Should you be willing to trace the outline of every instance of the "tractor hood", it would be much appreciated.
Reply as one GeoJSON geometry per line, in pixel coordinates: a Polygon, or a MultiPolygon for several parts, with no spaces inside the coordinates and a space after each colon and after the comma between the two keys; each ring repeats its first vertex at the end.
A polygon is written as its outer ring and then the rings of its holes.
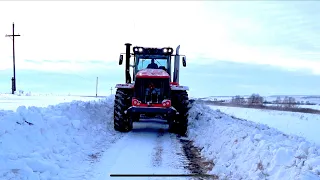
{"type": "Polygon", "coordinates": [[[165,70],[159,69],[144,69],[140,70],[136,75],[136,78],[170,78],[170,76],[165,70]]]}

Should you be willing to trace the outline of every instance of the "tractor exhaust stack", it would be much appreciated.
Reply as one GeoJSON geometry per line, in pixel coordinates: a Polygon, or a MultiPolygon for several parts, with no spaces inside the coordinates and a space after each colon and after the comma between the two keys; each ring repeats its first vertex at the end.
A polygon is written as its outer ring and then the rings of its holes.
{"type": "Polygon", "coordinates": [[[130,52],[131,54],[130,49],[130,48],[132,44],[128,43],[125,44],[126,48],[126,58],[125,71],[126,83],[131,83],[131,78],[129,70],[130,66],[130,55],[131,57],[130,52]]]}
{"type": "Polygon", "coordinates": [[[180,71],[179,73],[180,65],[180,57],[179,53],[180,45],[176,48],[176,55],[174,61],[174,69],[173,78],[173,82],[175,82],[179,83],[179,75],[180,71]]]}

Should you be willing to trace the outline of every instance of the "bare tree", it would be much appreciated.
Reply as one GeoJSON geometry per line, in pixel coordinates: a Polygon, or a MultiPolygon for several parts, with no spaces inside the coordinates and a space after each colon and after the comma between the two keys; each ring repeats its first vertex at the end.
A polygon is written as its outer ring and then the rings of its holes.
{"type": "Polygon", "coordinates": [[[286,108],[292,108],[296,107],[296,103],[295,98],[286,96],[283,101],[283,107],[286,108]]]}
{"type": "Polygon", "coordinates": [[[275,102],[277,107],[282,107],[282,102],[283,104],[281,97],[277,96],[279,97],[277,97],[275,102]]]}
{"type": "Polygon", "coordinates": [[[258,94],[252,94],[248,99],[247,103],[250,105],[262,105],[264,101],[264,98],[258,94]]]}
{"type": "Polygon", "coordinates": [[[297,107],[296,106],[296,102],[295,98],[291,97],[289,97],[289,102],[288,107],[291,108],[297,107]]]}

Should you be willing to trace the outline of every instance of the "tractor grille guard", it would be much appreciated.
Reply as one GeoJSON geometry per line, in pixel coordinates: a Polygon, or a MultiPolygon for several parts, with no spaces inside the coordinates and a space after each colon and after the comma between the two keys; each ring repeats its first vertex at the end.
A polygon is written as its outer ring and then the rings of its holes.
{"type": "Polygon", "coordinates": [[[160,103],[160,101],[159,100],[164,98],[161,98],[160,90],[161,92],[160,88],[149,88],[149,87],[145,89],[145,97],[144,102],[147,103],[160,103]]]}
{"type": "Polygon", "coordinates": [[[143,103],[148,104],[146,103],[151,103],[151,104],[155,103],[157,104],[162,103],[163,100],[167,99],[170,95],[170,88],[169,79],[151,79],[145,78],[147,79],[141,78],[137,78],[135,84],[135,90],[134,97],[143,103]]]}

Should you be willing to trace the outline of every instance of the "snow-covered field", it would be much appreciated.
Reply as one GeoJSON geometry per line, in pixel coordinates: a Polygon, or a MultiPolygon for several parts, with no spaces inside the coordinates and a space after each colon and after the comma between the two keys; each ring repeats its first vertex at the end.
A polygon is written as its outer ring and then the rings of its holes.
{"type": "MultiPolygon", "coordinates": [[[[302,108],[306,108],[311,109],[320,110],[320,105],[318,104],[316,105],[298,105],[295,107],[302,108]]],[[[278,106],[275,104],[264,104],[264,106],[278,106]]]]}
{"type": "MultiPolygon", "coordinates": [[[[66,97],[48,96],[32,96],[28,97],[7,95],[1,97],[0,102],[11,101],[13,106],[6,106],[1,103],[0,117],[0,179],[46,180],[50,179],[77,180],[109,179],[110,174],[124,173],[151,174],[156,173],[175,174],[190,173],[187,168],[189,161],[184,154],[179,137],[167,132],[167,125],[164,121],[144,120],[135,123],[133,131],[128,133],[120,133],[113,130],[113,103],[114,97],[99,98],[89,98],[70,96],[66,97]]],[[[190,111],[189,139],[202,149],[202,153],[216,164],[210,174],[218,174],[221,180],[224,176],[233,179],[319,179],[320,169],[320,155],[318,147],[297,136],[286,135],[275,129],[254,122],[234,119],[227,115],[211,108],[196,101],[190,111]]],[[[303,117],[300,121],[307,121],[303,117]]]]}
{"type": "MultiPolygon", "coordinates": [[[[287,95],[288,97],[292,97],[295,98],[296,101],[301,101],[305,102],[309,101],[310,103],[314,103],[318,105],[320,104],[320,96],[307,96],[291,95],[287,95]]],[[[235,96],[210,96],[208,97],[202,98],[200,99],[206,100],[210,100],[212,101],[216,99],[217,100],[222,100],[229,101],[235,96]]],[[[282,99],[285,97],[285,95],[281,95],[283,96],[262,96],[264,99],[271,102],[274,101],[279,97],[282,99]]],[[[244,95],[246,96],[240,96],[246,98],[247,98],[251,95],[244,95]]]]}
{"type": "MultiPolygon", "coordinates": [[[[320,110],[320,97],[318,96],[289,96],[288,94],[288,97],[294,97],[296,101],[296,102],[300,102],[307,103],[307,102],[315,104],[316,105],[298,105],[298,107],[304,108],[308,108],[313,109],[320,110]]],[[[211,101],[217,100],[220,101],[222,100],[226,102],[231,102],[233,96],[211,96],[209,97],[201,98],[199,99],[211,101]]],[[[274,102],[277,98],[277,96],[263,96],[264,100],[268,101],[269,102],[274,102]]],[[[263,104],[266,106],[276,106],[276,104],[263,104]]],[[[282,100],[286,96],[279,96],[282,100]]],[[[241,97],[247,98],[250,96],[242,96],[241,97]]]]}
{"type": "Polygon", "coordinates": [[[313,109],[320,110],[320,104],[316,104],[318,105],[299,105],[299,107],[304,108],[308,108],[313,109]]]}
{"type": "Polygon", "coordinates": [[[320,146],[320,136],[316,135],[319,134],[320,120],[320,116],[317,114],[313,114],[294,112],[281,111],[267,110],[247,108],[234,107],[220,106],[209,106],[213,109],[219,109],[220,111],[232,116],[239,118],[244,119],[258,123],[265,124],[269,126],[277,129],[287,134],[292,134],[300,136],[306,138],[308,141],[313,142],[320,146]]]}
{"type": "Polygon", "coordinates": [[[50,105],[56,105],[63,102],[70,102],[75,100],[84,101],[90,101],[98,99],[95,97],[72,96],[52,95],[40,95],[42,94],[29,96],[24,95],[20,96],[8,94],[0,94],[0,110],[11,110],[15,111],[18,107],[23,105],[27,107],[32,106],[42,107],[46,107],[50,105]]]}
{"type": "Polygon", "coordinates": [[[213,109],[203,104],[195,104],[191,110],[189,137],[194,140],[196,145],[203,148],[202,152],[208,157],[212,158],[215,164],[211,173],[217,174],[221,179],[225,178],[230,179],[272,179],[291,180],[296,179],[303,180],[320,179],[320,153],[318,148],[310,143],[299,137],[286,135],[276,129],[249,121],[234,119],[227,115],[213,109]]]}
{"type": "MultiPolygon", "coordinates": [[[[288,97],[292,97],[295,98],[296,101],[302,101],[306,103],[308,100],[310,103],[314,103],[319,105],[320,103],[320,96],[306,96],[292,95],[294,96],[288,95],[288,97]]],[[[264,98],[268,101],[275,101],[277,98],[277,96],[268,96],[264,98]]],[[[282,98],[280,99],[282,99],[286,96],[278,96],[282,98]]]]}

